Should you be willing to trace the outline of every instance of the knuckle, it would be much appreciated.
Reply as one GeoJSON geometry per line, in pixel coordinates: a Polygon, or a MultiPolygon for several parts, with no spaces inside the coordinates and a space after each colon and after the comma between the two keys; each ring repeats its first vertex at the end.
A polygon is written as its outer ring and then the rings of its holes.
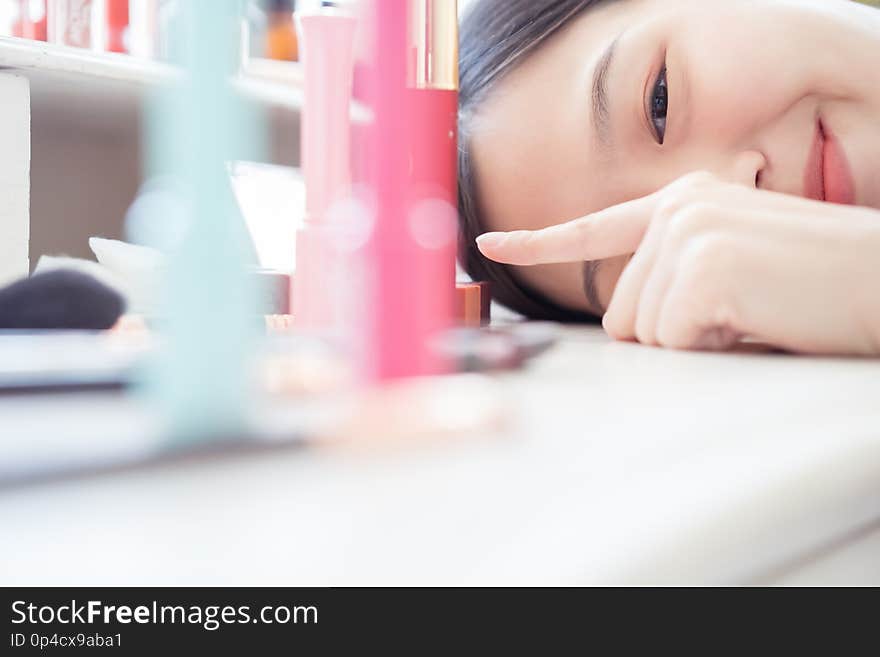
{"type": "Polygon", "coordinates": [[[722,235],[711,235],[695,239],[683,253],[679,266],[680,283],[691,306],[709,324],[715,326],[731,325],[736,319],[735,305],[730,297],[731,284],[736,272],[736,265],[738,258],[736,245],[733,241],[722,235]]]}
{"type": "Polygon", "coordinates": [[[663,190],[657,209],[658,219],[667,220],[688,206],[701,198],[705,198],[708,186],[715,181],[715,176],[707,171],[694,171],[680,178],[663,190]]]}
{"type": "Polygon", "coordinates": [[[687,208],[688,200],[682,193],[676,192],[670,192],[664,196],[657,206],[655,213],[655,219],[661,223],[666,224],[675,216],[685,208],[687,208]]]}
{"type": "Polygon", "coordinates": [[[683,252],[680,265],[682,272],[686,274],[691,278],[709,278],[727,273],[729,266],[735,259],[735,244],[727,236],[719,234],[704,234],[691,239],[687,247],[683,252]]]}
{"type": "Polygon", "coordinates": [[[672,237],[684,240],[710,233],[716,225],[717,213],[715,206],[704,201],[695,201],[685,205],[668,218],[668,229],[672,237]]]}
{"type": "Polygon", "coordinates": [[[681,186],[687,189],[701,189],[715,181],[715,175],[706,170],[698,170],[689,173],[683,176],[679,180],[681,186]]]}
{"type": "Polygon", "coordinates": [[[590,214],[574,220],[571,224],[578,239],[587,239],[591,237],[595,231],[595,222],[590,214]]]}

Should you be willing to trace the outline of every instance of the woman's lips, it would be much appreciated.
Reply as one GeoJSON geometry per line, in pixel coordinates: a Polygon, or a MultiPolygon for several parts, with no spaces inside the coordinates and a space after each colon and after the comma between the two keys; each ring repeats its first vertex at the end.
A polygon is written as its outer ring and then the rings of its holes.
{"type": "Polygon", "coordinates": [[[855,200],[854,182],[846,156],[840,143],[826,126],[820,122],[825,141],[824,156],[823,178],[825,191],[825,200],[834,203],[852,205],[855,200]]]}
{"type": "Polygon", "coordinates": [[[840,143],[820,119],[817,123],[813,143],[810,150],[804,176],[804,195],[808,198],[841,204],[853,204],[855,195],[853,180],[847,159],[840,143]]]}

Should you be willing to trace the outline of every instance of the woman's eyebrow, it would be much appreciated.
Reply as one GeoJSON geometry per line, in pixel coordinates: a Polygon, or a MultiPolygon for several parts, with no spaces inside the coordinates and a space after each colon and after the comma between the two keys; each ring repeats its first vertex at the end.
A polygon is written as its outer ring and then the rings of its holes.
{"type": "Polygon", "coordinates": [[[599,298],[596,286],[596,279],[597,273],[602,265],[603,261],[599,260],[583,262],[582,274],[583,288],[585,297],[591,309],[600,313],[604,312],[603,304],[599,298]]]}
{"type": "Polygon", "coordinates": [[[610,139],[610,118],[608,98],[608,77],[618,42],[624,33],[620,33],[608,46],[598,61],[593,72],[591,97],[592,101],[592,121],[599,145],[608,146],[610,139]]]}

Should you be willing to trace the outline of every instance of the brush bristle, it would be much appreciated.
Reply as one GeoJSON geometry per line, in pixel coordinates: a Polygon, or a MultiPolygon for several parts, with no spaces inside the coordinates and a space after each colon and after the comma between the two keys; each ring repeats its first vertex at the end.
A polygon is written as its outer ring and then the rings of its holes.
{"type": "Polygon", "coordinates": [[[18,281],[0,290],[0,329],[36,330],[41,329],[62,329],[103,330],[113,326],[125,310],[125,301],[119,293],[90,276],[73,270],[53,270],[18,281]]]}

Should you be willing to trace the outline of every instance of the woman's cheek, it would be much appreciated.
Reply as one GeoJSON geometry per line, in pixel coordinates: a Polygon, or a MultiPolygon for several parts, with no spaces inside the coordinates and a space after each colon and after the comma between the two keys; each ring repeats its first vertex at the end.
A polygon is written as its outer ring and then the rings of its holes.
{"type": "Polygon", "coordinates": [[[727,10],[719,9],[716,3],[705,3],[711,6],[682,17],[682,22],[677,29],[676,52],[686,71],[691,107],[690,117],[693,121],[697,139],[735,141],[758,129],[782,114],[810,90],[813,76],[804,56],[805,40],[809,35],[798,32],[798,39],[780,39],[779,22],[773,17],[789,16],[770,3],[766,11],[758,11],[747,3],[733,3],[727,10]]]}

